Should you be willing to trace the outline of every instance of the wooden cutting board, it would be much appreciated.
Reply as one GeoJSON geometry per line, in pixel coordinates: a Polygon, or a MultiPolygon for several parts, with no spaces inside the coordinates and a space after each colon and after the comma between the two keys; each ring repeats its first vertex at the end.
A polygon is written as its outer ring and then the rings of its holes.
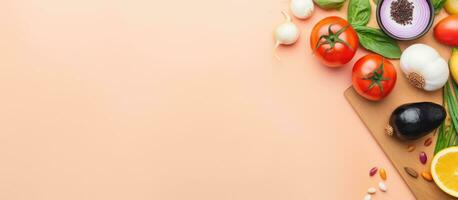
{"type": "MultiPolygon", "coordinates": [[[[352,87],[348,88],[344,94],[346,98],[349,102],[380,146],[389,158],[415,196],[419,200],[441,200],[458,199],[448,195],[443,192],[432,182],[427,182],[420,176],[416,179],[412,178],[404,171],[404,167],[408,166],[420,173],[425,170],[429,170],[430,166],[430,161],[432,160],[436,136],[430,134],[414,142],[404,142],[400,141],[395,138],[385,135],[384,129],[393,110],[397,107],[405,103],[427,101],[442,104],[442,91],[430,92],[426,92],[411,86],[399,68],[399,60],[390,60],[395,65],[397,72],[397,83],[391,94],[386,98],[379,102],[372,102],[364,99],[357,94],[352,87]],[[419,152],[424,151],[428,154],[428,161],[427,165],[422,165],[419,160],[419,152]],[[428,147],[424,147],[423,143],[427,137],[434,137],[433,144],[428,147]],[[410,144],[414,144],[417,148],[412,152],[408,152],[406,147],[410,144]]],[[[427,44],[438,50],[442,57],[448,60],[450,56],[451,48],[440,44],[434,39],[432,28],[428,34],[417,40],[405,42],[399,42],[402,50],[414,43],[422,43],[427,44]]],[[[435,18],[435,24],[448,15],[443,10],[435,18]]],[[[377,27],[374,11],[368,26],[377,27]]],[[[373,12],[376,8],[373,4],[373,12]]]]}
{"type": "MultiPolygon", "coordinates": [[[[403,169],[407,166],[413,168],[420,173],[425,170],[429,170],[430,164],[433,154],[436,136],[430,134],[414,142],[404,142],[400,141],[395,138],[385,135],[384,129],[388,122],[389,117],[394,109],[402,104],[411,102],[428,101],[442,104],[442,91],[430,92],[426,92],[411,86],[399,68],[399,60],[391,60],[397,69],[397,83],[391,94],[386,98],[379,102],[372,102],[364,99],[357,94],[352,87],[348,88],[344,94],[349,102],[380,146],[384,151],[418,200],[444,200],[457,199],[450,196],[441,191],[433,182],[427,182],[420,176],[416,179],[409,176],[403,169]],[[422,165],[419,160],[419,152],[424,151],[428,154],[428,161],[427,165],[422,165]],[[423,147],[424,140],[429,137],[434,137],[433,144],[428,147],[423,147]],[[406,147],[410,144],[414,144],[417,148],[412,152],[408,152],[406,147]]],[[[437,50],[444,59],[449,59],[451,51],[450,47],[439,44],[434,38],[433,33],[433,27],[424,37],[413,41],[398,42],[402,49],[404,49],[412,44],[419,43],[428,44],[437,50]]],[[[374,27],[378,27],[375,14],[376,7],[371,0],[372,8],[372,15],[368,26],[374,27]]],[[[435,18],[435,24],[448,15],[442,10],[435,18]]],[[[341,10],[343,16],[346,16],[347,8],[341,10]]]]}
{"type": "MultiPolygon", "coordinates": [[[[403,142],[393,137],[388,136],[384,133],[384,129],[393,110],[400,105],[411,102],[428,101],[442,104],[442,91],[430,92],[425,92],[415,88],[408,83],[406,79],[398,67],[398,79],[396,87],[387,98],[379,102],[372,102],[364,99],[358,95],[352,87],[348,88],[344,94],[347,99],[366,126],[377,141],[380,146],[389,158],[418,200],[443,200],[456,199],[442,192],[433,182],[427,182],[420,176],[416,179],[411,177],[404,171],[404,167],[408,166],[414,169],[419,173],[430,169],[430,162],[432,158],[437,134],[432,133],[416,141],[410,142],[403,142]],[[419,152],[424,151],[428,154],[428,162],[425,166],[419,162],[419,152]],[[433,137],[434,141],[432,145],[428,147],[423,146],[424,140],[429,137],[433,137]],[[411,144],[415,145],[416,149],[412,152],[407,152],[407,146],[411,144]]],[[[399,67],[398,60],[394,64],[399,67]]]]}

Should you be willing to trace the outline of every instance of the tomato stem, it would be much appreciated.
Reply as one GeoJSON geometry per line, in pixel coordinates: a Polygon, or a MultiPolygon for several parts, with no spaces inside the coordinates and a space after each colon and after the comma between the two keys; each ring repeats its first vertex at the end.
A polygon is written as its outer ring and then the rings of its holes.
{"type": "Polygon", "coordinates": [[[328,34],[326,35],[321,35],[316,46],[314,51],[315,51],[321,46],[325,44],[329,44],[331,46],[325,51],[329,51],[332,50],[335,46],[336,43],[341,43],[350,49],[353,50],[351,46],[345,41],[339,38],[340,34],[341,34],[351,26],[349,25],[348,25],[342,28],[335,33],[331,29],[334,24],[330,24],[328,28],[328,34]],[[325,39],[324,40],[324,41],[321,40],[325,39]]]}
{"type": "Polygon", "coordinates": [[[374,86],[378,86],[380,89],[382,94],[384,93],[384,89],[382,83],[383,81],[387,81],[391,79],[390,78],[384,77],[384,59],[382,56],[382,61],[380,65],[368,76],[364,77],[363,80],[370,80],[371,82],[366,92],[371,90],[374,86]]]}

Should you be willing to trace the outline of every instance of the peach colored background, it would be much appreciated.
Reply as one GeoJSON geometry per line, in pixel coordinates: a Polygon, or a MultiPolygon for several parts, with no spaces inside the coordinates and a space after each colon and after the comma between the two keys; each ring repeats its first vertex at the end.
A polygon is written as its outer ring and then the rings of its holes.
{"type": "MultiPolygon", "coordinates": [[[[350,84],[351,63],[343,69],[333,70],[321,66],[312,58],[308,43],[308,36],[312,25],[324,16],[324,12],[318,10],[309,21],[295,21],[303,31],[298,44],[278,49],[282,62],[276,61],[272,54],[272,29],[283,21],[280,10],[288,7],[287,0],[248,1],[244,0],[217,1],[213,0],[174,1],[144,0],[3,0],[0,6],[0,151],[0,199],[11,200],[151,199],[170,200],[184,199],[209,200],[305,200],[362,199],[367,187],[376,185],[378,178],[369,179],[367,174],[370,167],[377,165],[387,168],[389,193],[375,195],[373,199],[415,199],[344,98],[342,93],[350,84]]],[[[360,51],[354,61],[365,52],[360,51]]]]}

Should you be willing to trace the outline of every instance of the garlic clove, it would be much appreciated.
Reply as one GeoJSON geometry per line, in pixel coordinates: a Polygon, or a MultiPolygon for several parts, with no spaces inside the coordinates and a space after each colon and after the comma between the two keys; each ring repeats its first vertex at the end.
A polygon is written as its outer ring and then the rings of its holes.
{"type": "Polygon", "coordinates": [[[401,68],[403,72],[407,74],[411,72],[414,72],[422,75],[421,68],[425,63],[429,63],[430,60],[434,60],[438,57],[438,53],[432,48],[426,45],[422,44],[414,44],[405,49],[402,54],[400,60],[401,58],[401,68]]]}
{"type": "Polygon", "coordinates": [[[312,16],[314,9],[314,5],[312,0],[291,0],[290,4],[290,8],[294,16],[300,19],[306,19],[312,16]]]}
{"type": "Polygon", "coordinates": [[[430,64],[430,68],[428,68],[429,70],[424,75],[426,82],[424,89],[427,91],[433,91],[442,88],[446,83],[449,77],[448,75],[449,73],[449,68],[443,66],[448,66],[447,62],[443,59],[442,58],[438,58],[438,59],[430,64]],[[444,74],[448,74],[445,77],[444,74]]]}
{"type": "Polygon", "coordinates": [[[285,18],[285,21],[276,28],[275,31],[274,35],[276,40],[277,46],[280,44],[288,45],[292,44],[296,42],[299,36],[299,30],[297,26],[293,23],[292,22],[291,18],[285,11],[281,11],[285,18]]]}
{"type": "Polygon", "coordinates": [[[290,23],[285,23],[276,28],[275,37],[279,43],[280,44],[289,45],[294,43],[297,41],[298,37],[299,36],[297,27],[294,24],[290,23]]]}
{"type": "Polygon", "coordinates": [[[446,82],[447,80],[447,79],[441,75],[446,72],[448,73],[449,71],[448,67],[446,68],[445,68],[441,66],[448,65],[446,61],[443,58],[439,57],[434,60],[436,61],[430,63],[432,69],[433,68],[437,70],[424,70],[424,72],[422,72],[427,80],[429,80],[436,79],[434,80],[441,79],[442,77],[442,81],[438,80],[439,82],[444,81],[443,79],[445,79],[446,82]]]}
{"type": "MultiPolygon", "coordinates": [[[[293,44],[298,40],[300,33],[299,29],[298,28],[292,21],[290,16],[284,11],[281,11],[285,18],[285,20],[281,25],[277,26],[274,32],[274,36],[276,41],[275,43],[274,52],[278,47],[280,45],[289,45],[293,44]]],[[[280,58],[276,55],[274,56],[278,59],[280,58]]]]}

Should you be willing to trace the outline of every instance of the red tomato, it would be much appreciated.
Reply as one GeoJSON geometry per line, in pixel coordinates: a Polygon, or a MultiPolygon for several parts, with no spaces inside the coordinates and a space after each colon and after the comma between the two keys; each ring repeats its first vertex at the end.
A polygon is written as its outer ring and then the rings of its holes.
{"type": "Polygon", "coordinates": [[[437,40],[442,43],[446,45],[453,46],[458,46],[458,14],[456,15],[452,15],[447,17],[443,19],[435,26],[434,31],[434,35],[437,40]]]}
{"type": "Polygon", "coordinates": [[[354,65],[352,72],[352,82],[353,86],[357,93],[365,98],[373,101],[377,101],[382,99],[387,96],[391,92],[395,85],[397,77],[396,71],[392,63],[388,60],[381,56],[377,54],[368,54],[357,61],[354,65]]]}
{"type": "Polygon", "coordinates": [[[332,16],[323,19],[316,24],[313,29],[311,33],[310,40],[311,47],[314,52],[315,57],[316,57],[325,65],[332,67],[338,67],[343,65],[349,62],[354,56],[358,47],[359,43],[357,34],[351,25],[345,20],[339,17],[332,16]]]}

